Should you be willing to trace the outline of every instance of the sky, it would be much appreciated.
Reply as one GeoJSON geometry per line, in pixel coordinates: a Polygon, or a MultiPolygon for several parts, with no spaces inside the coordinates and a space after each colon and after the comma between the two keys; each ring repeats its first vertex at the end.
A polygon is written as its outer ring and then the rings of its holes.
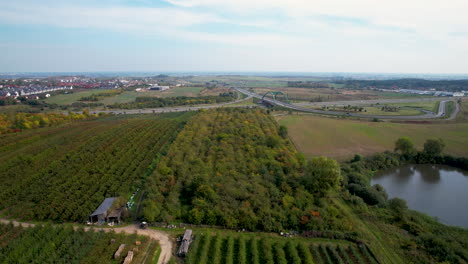
{"type": "Polygon", "coordinates": [[[226,0],[15,0],[0,0],[0,72],[81,72],[104,71],[154,71],[158,72],[197,71],[237,72],[360,72],[383,73],[468,73],[468,1],[463,0],[226,0]]]}

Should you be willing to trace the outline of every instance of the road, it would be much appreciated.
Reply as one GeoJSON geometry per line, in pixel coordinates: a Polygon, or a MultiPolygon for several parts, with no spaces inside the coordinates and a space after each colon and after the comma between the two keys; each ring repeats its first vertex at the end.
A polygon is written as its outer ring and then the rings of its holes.
{"type": "Polygon", "coordinates": [[[356,106],[372,105],[379,104],[405,103],[414,102],[429,102],[442,101],[447,100],[447,98],[441,97],[433,97],[429,98],[416,98],[394,99],[381,99],[363,100],[341,101],[317,102],[310,102],[294,103],[294,105],[307,107],[307,106],[311,107],[326,106],[349,106],[347,105],[356,106]]]}
{"type": "Polygon", "coordinates": [[[251,105],[236,105],[250,99],[253,97],[248,96],[248,97],[241,99],[235,101],[217,104],[206,105],[194,106],[188,106],[168,107],[156,108],[134,109],[125,109],[103,110],[96,110],[91,113],[104,113],[125,114],[134,114],[160,113],[175,112],[196,111],[202,109],[207,109],[225,107],[251,107],[251,105]]]}
{"type": "MultiPolygon", "coordinates": [[[[349,116],[365,118],[393,119],[404,120],[427,119],[439,118],[445,115],[446,103],[450,101],[448,100],[441,101],[439,105],[439,109],[437,114],[430,111],[424,110],[420,110],[423,114],[419,115],[407,116],[376,115],[369,115],[354,113],[347,113],[332,111],[319,110],[307,108],[300,105],[295,104],[291,104],[265,97],[264,100],[274,105],[276,105],[290,109],[305,112],[315,113],[319,114],[339,116],[349,116]]],[[[263,96],[249,91],[241,88],[234,88],[235,90],[248,96],[253,97],[261,100],[263,96]]],[[[366,101],[362,100],[358,102],[363,104],[365,103],[370,104],[385,101],[385,100],[372,100],[366,101]],[[372,103],[368,102],[372,101],[372,103]]],[[[413,99],[395,99],[398,101],[387,99],[386,101],[398,102],[402,102],[402,100],[415,100],[413,99]]],[[[458,105],[452,115],[452,116],[456,116],[459,110],[458,105]]],[[[328,102],[327,105],[334,105],[336,102],[328,102]]],[[[440,99],[439,97],[434,99],[440,99]]]]}
{"type": "MultiPolygon", "coordinates": [[[[140,229],[138,224],[137,224],[127,226],[118,228],[101,228],[93,227],[93,230],[97,231],[101,231],[108,232],[114,231],[118,233],[134,234],[136,232],[137,234],[147,236],[159,242],[161,249],[161,253],[157,263],[160,264],[164,264],[168,263],[172,255],[174,245],[173,241],[168,234],[162,231],[151,229],[140,229]]],[[[23,222],[13,221],[6,219],[0,219],[0,222],[6,224],[12,222],[14,226],[32,227],[36,224],[23,222]]],[[[91,229],[91,227],[83,227],[87,231],[91,229]]],[[[80,226],[74,226],[74,229],[78,229],[80,226]]]]}

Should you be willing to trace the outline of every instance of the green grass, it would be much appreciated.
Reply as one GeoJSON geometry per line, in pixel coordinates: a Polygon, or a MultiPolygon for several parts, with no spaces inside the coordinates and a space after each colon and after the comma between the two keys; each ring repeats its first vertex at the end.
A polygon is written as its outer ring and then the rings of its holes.
{"type": "Polygon", "coordinates": [[[455,102],[451,101],[446,103],[446,112],[445,117],[450,117],[455,110],[455,102]]]}
{"type": "Polygon", "coordinates": [[[404,98],[423,98],[430,97],[432,96],[425,95],[411,94],[391,92],[383,92],[375,91],[371,91],[369,92],[374,94],[380,98],[388,99],[395,98],[401,99],[404,98]]]}
{"type": "Polygon", "coordinates": [[[52,96],[44,100],[46,103],[55,104],[65,105],[69,105],[75,102],[78,102],[80,98],[81,98],[85,96],[89,96],[95,93],[111,91],[113,91],[113,89],[91,89],[93,90],[88,90],[77,92],[76,92],[69,94],[62,94],[54,96],[52,96]]]}
{"type": "Polygon", "coordinates": [[[400,137],[407,136],[413,139],[417,148],[421,149],[425,140],[429,138],[442,138],[446,144],[445,152],[449,154],[468,157],[468,139],[467,135],[468,127],[468,123],[443,123],[421,124],[406,123],[372,122],[352,120],[346,119],[347,120],[309,115],[288,115],[276,117],[280,124],[288,127],[289,134],[298,149],[308,157],[323,155],[341,160],[351,157],[355,154],[369,155],[370,154],[387,150],[393,150],[394,142],[400,137]]]}
{"type": "Polygon", "coordinates": [[[161,93],[163,98],[164,97],[169,97],[184,96],[195,97],[200,95],[201,91],[202,91],[206,88],[204,87],[176,87],[169,90],[163,91],[161,93]]]}
{"type": "MultiPolygon", "coordinates": [[[[284,238],[277,235],[262,233],[240,233],[226,230],[221,232],[216,230],[204,230],[194,229],[194,241],[190,247],[185,263],[208,263],[212,264],[225,263],[257,263],[269,263],[273,264],[280,263],[313,263],[312,256],[319,258],[321,257],[316,253],[318,248],[328,248],[328,252],[332,253],[337,263],[351,263],[344,260],[351,257],[347,254],[342,256],[338,255],[339,247],[349,249],[353,248],[355,252],[359,251],[357,245],[349,241],[337,240],[331,240],[323,241],[315,239],[300,237],[284,238]],[[304,256],[302,261],[300,255],[304,256]]],[[[363,254],[359,254],[363,258],[368,258],[363,254]]]]}
{"type": "Polygon", "coordinates": [[[403,107],[407,107],[425,110],[431,111],[436,113],[438,110],[438,108],[440,101],[427,101],[422,102],[414,102],[400,103],[384,104],[390,106],[403,107]]]}
{"type": "Polygon", "coordinates": [[[104,99],[98,102],[104,103],[106,105],[117,103],[125,103],[134,101],[138,97],[144,97],[148,96],[153,97],[168,97],[185,96],[194,97],[199,96],[201,92],[206,88],[203,87],[177,87],[164,91],[149,91],[141,92],[131,91],[127,91],[119,95],[113,97],[109,97],[104,99]]]}
{"type": "Polygon", "coordinates": [[[398,111],[396,112],[390,112],[382,111],[381,108],[383,107],[379,106],[381,107],[365,107],[366,112],[358,112],[356,113],[371,115],[394,115],[398,116],[399,115],[408,116],[419,115],[423,114],[421,111],[413,109],[398,109],[398,111]]]}

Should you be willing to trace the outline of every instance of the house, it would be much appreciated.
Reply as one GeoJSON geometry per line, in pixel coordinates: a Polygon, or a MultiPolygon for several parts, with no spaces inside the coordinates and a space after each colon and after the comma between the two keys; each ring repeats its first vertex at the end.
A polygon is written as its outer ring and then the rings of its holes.
{"type": "Polygon", "coordinates": [[[117,198],[115,197],[109,197],[111,198],[106,198],[93,213],[89,216],[90,218],[90,222],[92,223],[96,223],[101,224],[105,222],[114,223],[119,223],[121,218],[122,213],[125,209],[125,207],[121,207],[111,210],[111,208],[114,202],[117,198]]]}
{"type": "Polygon", "coordinates": [[[192,241],[192,230],[188,229],[187,229],[184,234],[179,248],[177,252],[177,255],[181,257],[183,257],[187,255],[189,248],[190,244],[192,241]]]}

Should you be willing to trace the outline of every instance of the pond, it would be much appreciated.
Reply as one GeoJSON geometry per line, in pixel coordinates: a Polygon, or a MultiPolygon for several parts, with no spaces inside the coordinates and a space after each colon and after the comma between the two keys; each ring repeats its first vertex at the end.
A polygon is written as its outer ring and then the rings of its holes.
{"type": "Polygon", "coordinates": [[[435,217],[444,224],[460,226],[468,228],[468,172],[448,166],[436,165],[407,165],[380,172],[375,175],[372,179],[371,184],[380,184],[385,188],[390,198],[397,197],[402,198],[406,200],[409,208],[414,209],[435,217]]]}

